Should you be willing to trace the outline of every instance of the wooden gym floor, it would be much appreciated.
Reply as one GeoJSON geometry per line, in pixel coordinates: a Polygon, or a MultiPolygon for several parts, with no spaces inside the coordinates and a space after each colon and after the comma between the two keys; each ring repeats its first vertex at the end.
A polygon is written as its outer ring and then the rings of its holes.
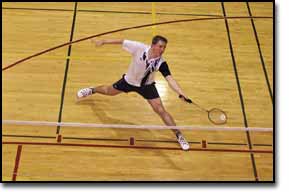
{"type": "MultiPolygon", "coordinates": [[[[141,41],[149,44],[154,33],[168,37],[169,42],[164,56],[170,67],[172,74],[190,98],[205,108],[219,107],[228,113],[228,122],[225,127],[256,127],[273,128],[274,86],[273,67],[273,2],[259,3],[223,3],[219,2],[207,3],[83,3],[15,3],[4,2],[2,6],[3,45],[2,54],[2,68],[19,60],[39,52],[64,43],[93,35],[123,28],[159,22],[196,18],[214,18],[226,15],[227,19],[208,19],[168,24],[122,31],[101,36],[95,39],[120,38],[141,41]],[[154,6],[156,14],[152,14],[154,6]]],[[[165,107],[172,115],[178,125],[204,126],[211,127],[212,131],[182,131],[193,148],[187,152],[180,150],[172,132],[168,130],[105,129],[15,125],[2,124],[2,181],[274,181],[274,134],[270,132],[249,132],[214,131],[215,126],[208,121],[206,114],[191,106],[180,101],[177,96],[168,86],[164,78],[159,73],[156,79],[159,92],[165,107]],[[130,143],[130,138],[134,139],[135,143],[130,143]]],[[[130,56],[118,45],[107,45],[97,48],[87,40],[67,46],[54,50],[30,59],[2,72],[2,120],[11,120],[93,123],[102,124],[162,125],[162,121],[152,110],[145,100],[136,94],[121,94],[114,97],[95,95],[79,103],[75,103],[75,93],[81,88],[97,85],[109,85],[120,79],[127,69],[130,62],[130,56]]]]}

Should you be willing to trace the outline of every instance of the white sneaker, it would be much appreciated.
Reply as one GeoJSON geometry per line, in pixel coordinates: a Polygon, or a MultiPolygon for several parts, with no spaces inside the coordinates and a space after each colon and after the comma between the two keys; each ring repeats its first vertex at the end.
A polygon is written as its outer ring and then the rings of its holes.
{"type": "Polygon", "coordinates": [[[77,93],[77,98],[80,99],[86,97],[90,95],[92,95],[92,89],[90,88],[86,88],[79,90],[77,93]]]}
{"type": "Polygon", "coordinates": [[[177,138],[178,141],[180,145],[183,150],[189,150],[190,147],[189,144],[183,136],[182,134],[179,134],[177,138]]]}

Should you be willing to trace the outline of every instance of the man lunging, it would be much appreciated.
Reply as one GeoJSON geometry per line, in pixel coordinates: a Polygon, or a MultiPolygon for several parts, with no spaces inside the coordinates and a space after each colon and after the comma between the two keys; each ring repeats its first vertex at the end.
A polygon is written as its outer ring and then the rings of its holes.
{"type": "MultiPolygon", "coordinates": [[[[153,109],[161,118],[167,126],[176,126],[173,117],[165,110],[156,88],[154,78],[155,72],[160,71],[170,86],[179,96],[184,102],[190,102],[190,98],[186,97],[179,85],[172,76],[167,63],[162,57],[167,45],[167,39],[161,36],[156,36],[152,39],[152,43],[150,46],[137,41],[125,40],[100,40],[98,41],[92,40],[97,47],[106,44],[122,44],[123,49],[129,52],[132,56],[132,61],[126,74],[118,81],[111,85],[106,86],[104,85],[86,88],[79,90],[77,94],[78,99],[86,97],[95,93],[112,96],[125,92],[126,93],[134,91],[136,92],[146,99],[153,109]]],[[[188,143],[180,131],[176,129],[172,129],[175,134],[180,145],[183,150],[188,150],[190,147],[188,143]]]]}

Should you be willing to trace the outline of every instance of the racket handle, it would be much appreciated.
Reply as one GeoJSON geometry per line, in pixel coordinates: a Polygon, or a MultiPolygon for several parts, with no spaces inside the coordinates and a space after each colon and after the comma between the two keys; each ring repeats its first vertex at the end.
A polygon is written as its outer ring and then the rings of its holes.
{"type": "Polygon", "coordinates": [[[189,103],[193,104],[203,111],[207,112],[208,114],[209,111],[203,108],[197,104],[192,101],[191,99],[187,98],[186,99],[183,95],[179,95],[179,98],[183,98],[187,103],[189,103]]]}
{"type": "Polygon", "coordinates": [[[192,100],[188,98],[186,98],[182,95],[179,95],[179,98],[183,98],[186,102],[191,103],[192,103],[192,100]]]}

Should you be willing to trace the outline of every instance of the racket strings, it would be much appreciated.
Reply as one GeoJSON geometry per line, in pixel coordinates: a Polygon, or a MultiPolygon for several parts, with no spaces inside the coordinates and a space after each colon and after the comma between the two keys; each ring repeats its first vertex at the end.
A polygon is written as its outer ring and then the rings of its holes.
{"type": "Polygon", "coordinates": [[[223,124],[225,124],[227,121],[227,114],[223,111],[217,108],[214,108],[208,111],[208,117],[211,122],[218,125],[223,124]]]}

